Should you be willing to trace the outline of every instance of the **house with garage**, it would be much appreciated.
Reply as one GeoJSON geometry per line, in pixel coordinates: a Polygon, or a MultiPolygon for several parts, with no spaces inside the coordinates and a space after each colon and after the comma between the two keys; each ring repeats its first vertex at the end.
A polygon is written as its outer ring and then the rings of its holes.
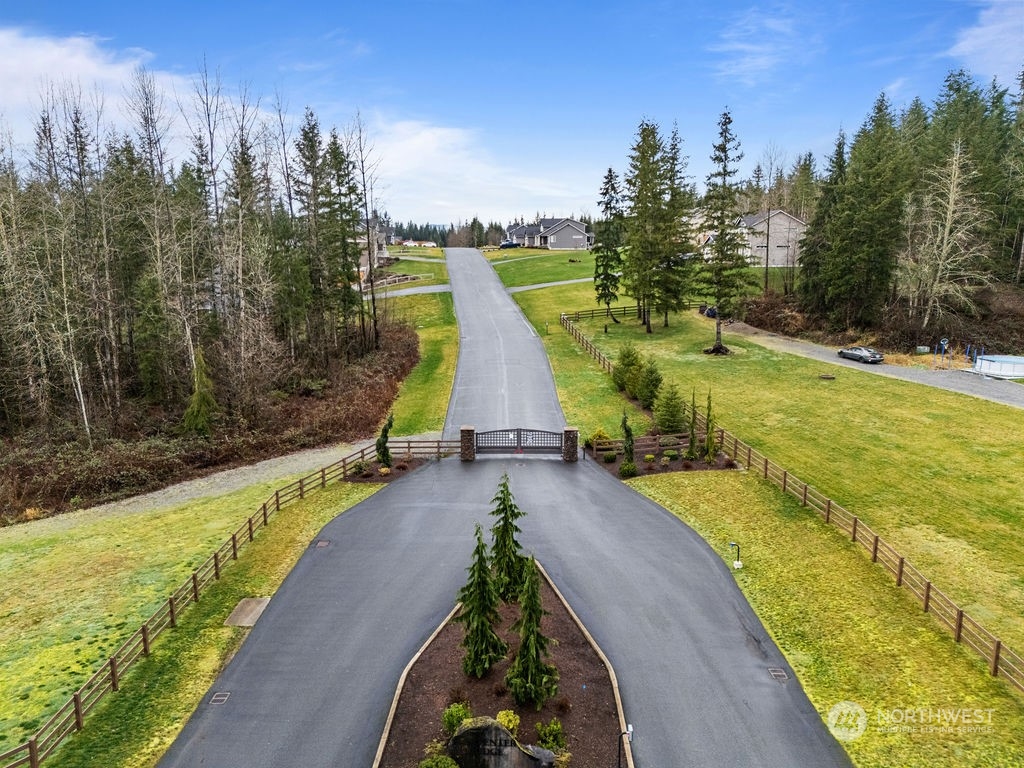
{"type": "Polygon", "coordinates": [[[805,222],[781,209],[773,209],[768,211],[742,216],[736,224],[743,232],[746,243],[746,255],[751,266],[786,267],[794,267],[798,264],[799,254],[799,243],[808,226],[805,222]]]}
{"type": "Polygon", "coordinates": [[[587,232],[586,224],[570,218],[540,218],[534,224],[514,223],[506,228],[505,243],[534,248],[545,248],[553,250],[584,250],[593,246],[593,233],[587,232]]]}

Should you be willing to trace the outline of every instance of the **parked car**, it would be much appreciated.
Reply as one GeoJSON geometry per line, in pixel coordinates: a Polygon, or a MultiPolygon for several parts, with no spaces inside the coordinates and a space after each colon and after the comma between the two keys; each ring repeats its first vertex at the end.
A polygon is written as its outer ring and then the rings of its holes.
{"type": "Polygon", "coordinates": [[[504,249],[517,248],[521,247],[521,243],[508,241],[504,241],[499,245],[499,249],[504,249]]]}
{"type": "Polygon", "coordinates": [[[853,360],[864,363],[881,363],[884,359],[884,355],[872,348],[863,346],[853,346],[838,350],[839,357],[853,360]]]}

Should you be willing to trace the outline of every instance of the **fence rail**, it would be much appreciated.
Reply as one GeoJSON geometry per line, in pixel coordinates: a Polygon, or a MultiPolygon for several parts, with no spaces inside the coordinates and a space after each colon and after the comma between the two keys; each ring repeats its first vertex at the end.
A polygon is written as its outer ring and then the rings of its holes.
{"type": "MultiPolygon", "coordinates": [[[[1024,658],[1002,644],[1000,639],[967,614],[894,548],[858,517],[730,433],[719,429],[719,447],[749,471],[757,471],[762,477],[820,514],[825,522],[836,527],[850,537],[852,542],[861,546],[871,559],[894,577],[897,587],[904,588],[920,602],[923,611],[930,614],[953,635],[954,641],[968,646],[986,660],[991,675],[1004,678],[1024,692],[1024,658]]],[[[595,359],[610,374],[615,366],[569,318],[596,317],[588,311],[561,313],[560,323],[595,359]]],[[[635,441],[635,450],[658,446],[656,437],[653,443],[642,443],[639,436],[635,441]]],[[[701,430],[705,426],[703,417],[698,412],[697,420],[701,430]]]]}
{"type": "MultiPolygon", "coordinates": [[[[270,517],[291,501],[304,498],[307,493],[344,479],[355,471],[362,471],[364,464],[375,457],[376,447],[368,446],[279,489],[237,528],[160,606],[102,665],[35,733],[27,742],[0,753],[0,768],[37,767],[72,734],[84,727],[85,718],[106,695],[119,690],[123,675],[139,660],[150,655],[154,640],[166,630],[176,627],[182,611],[200,600],[203,591],[220,579],[223,571],[230,561],[237,560],[241,549],[254,540],[257,532],[268,526],[270,517]]],[[[439,458],[459,452],[459,440],[389,440],[392,455],[419,458],[439,458]]]]}

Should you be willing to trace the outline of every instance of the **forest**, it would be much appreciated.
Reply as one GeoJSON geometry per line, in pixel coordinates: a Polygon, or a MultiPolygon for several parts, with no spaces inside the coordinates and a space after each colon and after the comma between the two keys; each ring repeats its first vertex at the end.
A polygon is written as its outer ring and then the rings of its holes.
{"type": "Polygon", "coordinates": [[[359,117],[343,132],[322,127],[310,108],[294,133],[279,105],[269,110],[244,92],[229,101],[216,79],[203,72],[195,81],[195,91],[176,116],[150,74],[138,69],[128,89],[134,130],[121,133],[108,126],[101,107],[70,86],[48,86],[36,124],[34,148],[26,159],[0,144],[0,441],[0,510],[6,517],[33,506],[64,507],[131,488],[137,492],[193,468],[239,461],[368,432],[385,415],[400,380],[418,356],[415,332],[392,321],[376,299],[373,267],[379,232],[387,220],[374,209],[375,156],[359,117]],[[169,128],[174,116],[182,117],[190,132],[188,157],[175,159],[169,128]]]}

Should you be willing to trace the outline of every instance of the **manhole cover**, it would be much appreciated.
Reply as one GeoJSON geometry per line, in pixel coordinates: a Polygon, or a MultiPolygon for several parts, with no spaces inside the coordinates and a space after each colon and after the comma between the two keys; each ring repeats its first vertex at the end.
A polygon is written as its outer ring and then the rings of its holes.
{"type": "Polygon", "coordinates": [[[316,541],[315,546],[317,548],[325,548],[330,545],[330,541],[322,539],[316,541]]]}
{"type": "Polygon", "coordinates": [[[784,682],[788,680],[788,675],[786,671],[781,668],[771,667],[767,669],[769,673],[773,679],[780,682],[784,682]]]}
{"type": "Polygon", "coordinates": [[[211,699],[211,704],[222,704],[226,702],[230,696],[230,692],[218,692],[214,693],[211,699]]]}

